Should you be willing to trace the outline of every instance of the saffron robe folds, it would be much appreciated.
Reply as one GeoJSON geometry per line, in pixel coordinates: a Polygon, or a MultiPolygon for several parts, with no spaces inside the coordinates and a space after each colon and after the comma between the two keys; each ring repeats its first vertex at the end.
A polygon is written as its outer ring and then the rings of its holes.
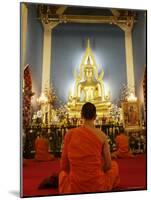
{"type": "Polygon", "coordinates": [[[123,134],[121,134],[117,136],[115,140],[117,148],[117,152],[116,150],[113,154],[117,155],[115,156],[121,158],[133,157],[132,153],[130,152],[129,145],[129,140],[127,136],[123,134]]]}
{"type": "Polygon", "coordinates": [[[50,154],[49,153],[49,143],[47,139],[43,138],[37,138],[35,141],[35,152],[36,150],[35,156],[35,160],[40,161],[45,161],[52,160],[52,158],[50,154]]]}
{"type": "Polygon", "coordinates": [[[66,134],[61,160],[61,171],[59,175],[59,191],[61,194],[70,193],[77,193],[94,192],[109,191],[118,186],[119,182],[119,172],[117,163],[114,161],[111,162],[111,169],[106,172],[102,171],[103,165],[103,161],[101,157],[103,148],[103,146],[97,136],[92,133],[90,129],[83,127],[72,129],[66,134]]]}

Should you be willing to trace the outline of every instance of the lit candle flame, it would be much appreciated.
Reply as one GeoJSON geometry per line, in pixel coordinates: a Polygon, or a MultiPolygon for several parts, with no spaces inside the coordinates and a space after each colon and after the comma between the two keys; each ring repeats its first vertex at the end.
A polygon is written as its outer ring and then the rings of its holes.
{"type": "Polygon", "coordinates": [[[128,101],[137,101],[137,97],[132,93],[130,93],[130,94],[127,98],[128,101]]]}

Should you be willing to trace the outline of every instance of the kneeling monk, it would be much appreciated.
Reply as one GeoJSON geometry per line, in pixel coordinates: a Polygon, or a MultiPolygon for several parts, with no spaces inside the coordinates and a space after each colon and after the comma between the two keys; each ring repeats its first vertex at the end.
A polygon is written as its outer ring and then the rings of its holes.
{"type": "Polygon", "coordinates": [[[129,139],[127,135],[125,134],[124,129],[123,129],[120,134],[116,136],[115,141],[117,150],[116,151],[112,153],[112,158],[123,158],[134,157],[134,156],[131,151],[129,147],[129,139]]]}
{"type": "Polygon", "coordinates": [[[54,159],[52,158],[54,157],[50,155],[49,152],[49,144],[48,140],[45,136],[44,134],[36,138],[35,143],[35,160],[40,161],[46,161],[54,159]]]}
{"type": "Polygon", "coordinates": [[[109,146],[107,140],[106,135],[98,129],[95,128],[94,121],[96,117],[96,108],[93,104],[89,102],[83,105],[81,114],[83,119],[84,119],[84,123],[81,127],[72,129],[68,132],[65,136],[64,144],[61,159],[61,171],[59,175],[59,194],[76,193],[97,192],[106,191],[110,191],[114,188],[118,186],[119,182],[119,173],[118,166],[116,161],[111,161],[109,146]]]}

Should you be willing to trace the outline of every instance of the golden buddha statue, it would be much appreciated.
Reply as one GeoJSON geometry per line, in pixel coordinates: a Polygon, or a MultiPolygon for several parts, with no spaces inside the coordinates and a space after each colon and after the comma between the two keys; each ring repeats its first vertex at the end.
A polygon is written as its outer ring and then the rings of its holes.
{"type": "Polygon", "coordinates": [[[88,56],[87,63],[84,68],[84,81],[79,82],[77,88],[77,96],[78,100],[84,100],[85,102],[98,99],[99,100],[104,100],[104,87],[103,83],[99,82],[94,75],[94,70],[90,62],[90,58],[88,56]],[[80,96],[83,94],[83,97],[80,96]]]}
{"type": "Polygon", "coordinates": [[[97,65],[90,46],[90,42],[88,39],[87,47],[85,52],[80,66],[80,71],[78,75],[76,70],[75,72],[74,70],[75,83],[74,90],[73,92],[69,91],[68,102],[67,104],[69,112],[69,117],[80,117],[80,113],[82,105],[86,102],[90,102],[94,103],[97,109],[97,116],[102,117],[104,113],[107,117],[109,114],[109,108],[111,104],[109,100],[110,98],[109,94],[105,95],[104,83],[103,80],[104,72],[103,68],[101,72],[99,75],[97,65]]]}

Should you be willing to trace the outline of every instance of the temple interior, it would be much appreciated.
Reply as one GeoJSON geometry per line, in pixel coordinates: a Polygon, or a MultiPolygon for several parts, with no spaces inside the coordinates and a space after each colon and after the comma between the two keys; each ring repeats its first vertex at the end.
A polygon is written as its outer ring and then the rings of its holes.
{"type": "MultiPolygon", "coordinates": [[[[95,126],[104,132],[107,136],[111,153],[116,148],[115,141],[116,134],[124,128],[129,139],[129,144],[132,151],[136,156],[136,159],[142,159],[143,167],[143,171],[139,171],[140,176],[145,177],[146,171],[146,138],[147,134],[146,127],[146,100],[147,96],[146,91],[147,78],[146,53],[146,11],[142,10],[121,9],[88,7],[41,4],[25,3],[21,3],[21,40],[22,104],[22,130],[21,135],[22,141],[23,169],[24,173],[23,178],[24,183],[23,196],[53,195],[58,194],[57,190],[51,190],[39,191],[36,189],[29,191],[28,185],[26,181],[27,171],[31,169],[34,164],[35,150],[35,141],[41,132],[44,132],[47,139],[49,152],[58,161],[52,161],[56,172],[60,163],[57,163],[61,156],[63,140],[66,133],[69,129],[81,126],[83,122],[81,118],[81,110],[83,103],[90,102],[96,105],[97,115],[95,122],[95,126]]],[[[121,190],[142,189],[146,188],[146,181],[144,178],[140,185],[135,183],[132,186],[129,181],[126,186],[121,186],[121,190]]],[[[35,165],[36,170],[41,169],[42,163],[35,165]]],[[[37,188],[38,181],[32,184],[37,188]]],[[[48,168],[49,164],[47,161],[47,166],[42,166],[48,168]]],[[[119,161],[122,166],[124,161],[119,161]]]]}

